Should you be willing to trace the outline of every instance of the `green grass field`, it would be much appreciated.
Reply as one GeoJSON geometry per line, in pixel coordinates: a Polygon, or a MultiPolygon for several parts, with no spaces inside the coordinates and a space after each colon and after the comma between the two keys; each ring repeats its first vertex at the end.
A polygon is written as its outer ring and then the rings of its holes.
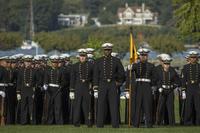
{"type": "MultiPolygon", "coordinates": [[[[135,133],[133,132],[140,133],[199,133],[200,131],[200,127],[186,127],[180,126],[177,124],[178,125],[173,127],[167,126],[154,126],[154,128],[149,129],[141,127],[142,128],[128,128],[128,126],[127,125],[122,124],[119,129],[114,129],[110,127],[112,126],[106,126],[103,128],[96,128],[94,125],[93,128],[87,128],[87,126],[82,126],[78,128],[71,125],[55,126],[56,125],[46,126],[29,126],[31,125],[25,126],[18,125],[12,126],[8,126],[0,127],[0,133],[135,133]]],[[[175,103],[175,107],[176,121],[178,124],[180,117],[179,119],[178,108],[178,100],[176,96],[175,103]]],[[[123,105],[124,107],[124,102],[122,99],[121,104],[120,110],[121,114],[121,119],[122,123],[124,122],[124,110],[123,105]]]]}
{"type": "Polygon", "coordinates": [[[178,133],[199,133],[200,131],[200,127],[179,127],[181,126],[173,127],[157,127],[149,129],[143,128],[135,129],[137,128],[128,128],[127,126],[123,125],[118,129],[114,129],[109,126],[107,126],[104,128],[98,128],[94,127],[92,128],[88,128],[85,126],[81,126],[83,127],[76,128],[72,126],[11,126],[1,127],[0,129],[0,133],[131,133],[135,132],[140,133],[178,133]]]}

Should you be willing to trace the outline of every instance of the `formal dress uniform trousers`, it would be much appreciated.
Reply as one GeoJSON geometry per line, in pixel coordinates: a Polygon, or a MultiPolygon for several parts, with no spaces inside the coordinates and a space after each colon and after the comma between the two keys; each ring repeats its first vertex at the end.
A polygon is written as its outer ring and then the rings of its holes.
{"type": "Polygon", "coordinates": [[[138,62],[137,64],[133,64],[132,69],[132,74],[135,74],[136,80],[136,113],[135,111],[136,117],[135,124],[133,124],[137,127],[139,127],[139,124],[141,120],[141,112],[143,109],[143,111],[145,115],[145,123],[147,127],[151,127],[152,125],[152,102],[153,98],[152,95],[152,91],[151,87],[153,83],[153,76],[154,66],[150,63],[146,62],[144,63],[138,62]]]}
{"type": "Polygon", "coordinates": [[[21,115],[20,113],[21,119],[20,121],[22,125],[26,124],[32,124],[33,122],[33,113],[34,101],[35,81],[35,70],[30,67],[26,68],[21,68],[23,69],[19,70],[18,75],[17,82],[20,82],[17,84],[20,84],[20,88],[17,88],[17,93],[20,93],[21,95],[21,115]]]}
{"type": "Polygon", "coordinates": [[[15,124],[15,115],[16,101],[17,103],[16,98],[16,82],[17,78],[16,75],[17,77],[15,70],[10,68],[9,67],[6,71],[6,82],[8,85],[6,88],[6,124],[15,124]]]}
{"type": "Polygon", "coordinates": [[[42,89],[44,82],[44,76],[45,72],[44,68],[40,67],[42,68],[36,68],[36,75],[35,73],[36,77],[36,81],[34,98],[34,119],[33,117],[34,121],[34,124],[41,124],[42,122],[43,107],[44,93],[43,89],[42,89]]]}
{"type": "Polygon", "coordinates": [[[175,68],[169,67],[169,70],[167,71],[162,70],[164,69],[159,69],[156,73],[158,78],[157,83],[159,89],[162,89],[162,92],[160,92],[158,101],[157,116],[157,124],[163,124],[163,122],[165,118],[165,112],[167,112],[168,119],[169,121],[169,125],[174,125],[175,123],[174,103],[174,89],[178,86],[180,86],[180,80],[178,76],[178,75],[174,69],[175,68]]]}
{"type": "Polygon", "coordinates": [[[93,72],[93,64],[89,62],[85,61],[87,62],[80,63],[80,62],[73,65],[73,68],[71,74],[70,84],[70,88],[74,88],[75,96],[74,103],[73,122],[75,126],[79,126],[81,122],[81,112],[83,112],[84,120],[86,125],[90,126],[89,124],[91,123],[92,117],[92,113],[90,109],[91,107],[91,86],[92,88],[91,84],[93,72]]]}
{"type": "Polygon", "coordinates": [[[193,117],[196,125],[200,125],[200,90],[200,85],[199,87],[200,79],[200,66],[197,62],[196,64],[188,64],[183,67],[183,73],[182,71],[183,77],[183,82],[182,82],[184,90],[186,91],[186,99],[184,117],[184,124],[187,125],[193,125],[193,117]],[[195,115],[195,119],[194,117],[195,115]]]}
{"type": "Polygon", "coordinates": [[[105,106],[108,102],[111,118],[111,121],[112,127],[116,128],[119,127],[119,92],[118,87],[119,89],[120,84],[122,84],[125,78],[125,74],[124,69],[119,59],[115,57],[109,56],[107,57],[105,56],[100,58],[96,61],[94,75],[94,85],[95,85],[99,86],[98,91],[98,103],[97,122],[97,127],[103,127],[105,123],[104,119],[105,113],[105,106]]]}
{"type": "MultiPolygon", "coordinates": [[[[21,124],[21,121],[20,123],[21,119],[21,99],[18,100],[17,98],[16,104],[15,121],[16,124],[21,124]]],[[[20,70],[21,72],[21,68],[17,67],[15,68],[15,72],[17,76],[15,77],[17,77],[16,81],[17,79],[16,88],[16,94],[21,94],[20,91],[22,89],[18,89],[21,88],[21,85],[19,81],[18,83],[19,79],[18,81],[19,75],[18,77],[20,70]]]]}
{"type": "Polygon", "coordinates": [[[70,77],[71,65],[66,65],[68,66],[64,66],[61,68],[62,74],[63,72],[62,76],[62,80],[61,84],[63,84],[60,86],[64,87],[62,89],[62,102],[63,106],[62,104],[63,108],[62,106],[63,110],[63,119],[65,124],[68,123],[69,123],[70,106],[69,92],[70,84],[70,77]]]}
{"type": "MultiPolygon", "coordinates": [[[[0,66],[0,91],[6,92],[4,91],[6,91],[6,87],[7,85],[5,81],[6,70],[5,69],[3,66],[0,66]]],[[[0,97],[0,112],[4,111],[3,112],[4,117],[5,115],[5,111],[6,113],[5,108],[5,97],[4,99],[1,95],[0,97]],[[3,99],[4,101],[4,105],[2,105],[3,103],[3,99]]]]}
{"type": "Polygon", "coordinates": [[[49,98],[48,103],[48,112],[47,123],[50,124],[62,124],[64,123],[63,118],[62,101],[62,92],[61,87],[62,89],[61,83],[61,79],[62,75],[61,70],[60,68],[55,68],[49,67],[47,71],[45,73],[45,79],[44,83],[48,85],[47,93],[49,98]]]}

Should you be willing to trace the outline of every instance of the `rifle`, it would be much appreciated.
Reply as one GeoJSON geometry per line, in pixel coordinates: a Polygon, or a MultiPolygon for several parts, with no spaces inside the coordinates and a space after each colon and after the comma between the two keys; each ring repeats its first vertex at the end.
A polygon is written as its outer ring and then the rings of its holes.
{"type": "Polygon", "coordinates": [[[5,98],[1,97],[1,113],[0,111],[1,115],[0,113],[1,117],[0,115],[1,122],[1,126],[4,126],[5,124],[4,110],[4,99],[5,98]]]}

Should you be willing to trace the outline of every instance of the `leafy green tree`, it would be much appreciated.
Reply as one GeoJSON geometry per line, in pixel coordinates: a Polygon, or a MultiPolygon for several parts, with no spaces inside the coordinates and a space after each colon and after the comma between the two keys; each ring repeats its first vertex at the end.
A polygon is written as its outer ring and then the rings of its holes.
{"type": "Polygon", "coordinates": [[[64,0],[61,10],[61,12],[65,14],[76,13],[86,13],[87,10],[85,10],[89,8],[84,8],[84,3],[85,5],[84,0],[64,0]]]}
{"type": "Polygon", "coordinates": [[[27,12],[28,6],[27,8],[28,2],[29,1],[19,0],[1,0],[0,3],[0,24],[1,28],[5,30],[6,31],[19,31],[24,29],[21,27],[24,27],[26,22],[25,22],[27,18],[27,12]]]}
{"type": "Polygon", "coordinates": [[[165,25],[170,21],[171,21],[173,15],[172,0],[148,0],[147,2],[146,0],[147,6],[149,6],[153,11],[158,13],[158,18],[159,24],[165,25]]]}
{"type": "Polygon", "coordinates": [[[179,30],[183,36],[188,37],[190,37],[195,41],[199,42],[200,40],[200,7],[199,0],[173,0],[173,3],[175,7],[174,17],[176,22],[176,26],[179,30]]]}
{"type": "Polygon", "coordinates": [[[23,39],[22,38],[21,34],[14,32],[0,32],[0,49],[2,50],[6,50],[15,48],[20,46],[22,42],[23,39]]]}
{"type": "Polygon", "coordinates": [[[98,17],[100,22],[103,24],[116,24],[117,20],[118,20],[116,15],[110,12],[106,11],[102,11],[99,15],[99,17],[98,17]]]}
{"type": "Polygon", "coordinates": [[[41,31],[50,31],[58,29],[58,25],[57,18],[61,11],[62,6],[63,2],[63,0],[35,0],[34,3],[34,21],[36,29],[36,31],[40,32],[41,31]]]}
{"type": "Polygon", "coordinates": [[[87,41],[86,46],[90,48],[94,48],[95,50],[95,57],[97,58],[101,56],[102,54],[101,45],[103,44],[102,40],[100,40],[93,36],[90,36],[88,39],[88,43],[87,41]]]}
{"type": "Polygon", "coordinates": [[[184,47],[183,42],[178,39],[173,35],[168,35],[170,34],[163,35],[161,34],[156,36],[152,36],[148,38],[147,37],[147,41],[153,49],[158,51],[161,52],[167,53],[169,54],[175,52],[179,52],[184,50],[184,47]]]}

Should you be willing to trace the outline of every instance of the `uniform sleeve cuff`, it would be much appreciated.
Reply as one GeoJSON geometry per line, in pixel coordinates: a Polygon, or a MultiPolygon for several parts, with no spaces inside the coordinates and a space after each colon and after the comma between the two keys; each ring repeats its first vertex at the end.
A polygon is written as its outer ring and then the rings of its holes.
{"type": "Polygon", "coordinates": [[[94,87],[93,85],[93,90],[98,90],[98,86],[96,84],[94,87]]]}
{"type": "Polygon", "coordinates": [[[183,91],[184,91],[187,89],[185,88],[180,89],[183,91]]]}
{"type": "Polygon", "coordinates": [[[75,90],[72,88],[70,88],[70,91],[73,92],[75,90]]]}
{"type": "Polygon", "coordinates": [[[126,89],[123,91],[128,92],[129,92],[129,89],[126,89]]]}

